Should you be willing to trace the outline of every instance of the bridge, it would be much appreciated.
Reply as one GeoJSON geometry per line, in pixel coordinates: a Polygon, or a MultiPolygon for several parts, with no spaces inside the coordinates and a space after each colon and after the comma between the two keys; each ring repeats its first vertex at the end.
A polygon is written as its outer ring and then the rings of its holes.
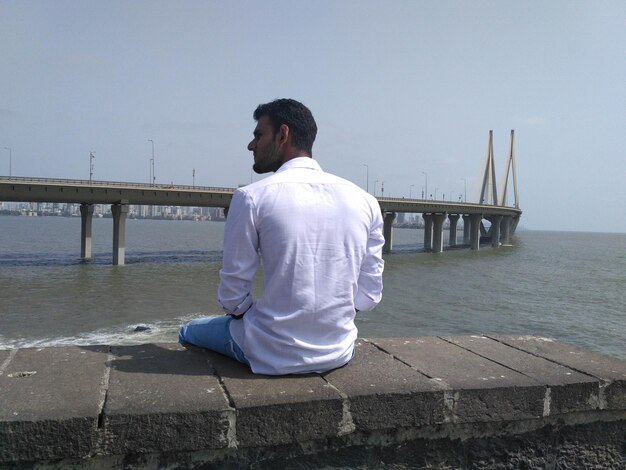
{"type": "MultiPolygon", "coordinates": [[[[0,176],[0,202],[69,203],[80,204],[81,222],[81,258],[88,261],[92,256],[92,220],[95,204],[110,204],[113,221],[113,265],[123,265],[125,256],[125,224],[130,205],[213,207],[222,207],[226,215],[235,189],[229,188],[134,183],[83,180],[0,176]]],[[[490,133],[485,170],[480,198],[480,203],[452,202],[433,200],[377,197],[384,219],[385,252],[390,252],[393,244],[392,226],[397,213],[421,213],[424,221],[424,250],[436,253],[443,251],[444,221],[449,220],[449,246],[457,246],[457,225],[459,218],[463,218],[463,245],[479,251],[481,237],[488,238],[494,248],[510,244],[510,238],[517,226],[522,212],[518,202],[513,146],[513,131],[511,131],[511,143],[501,196],[497,197],[493,157],[492,133],[490,133]],[[515,195],[514,206],[506,206],[506,190],[510,168],[512,169],[515,195]],[[491,225],[487,231],[482,220],[487,219],[491,225]]]]}
{"type": "MultiPolygon", "coordinates": [[[[80,203],[81,221],[81,258],[91,259],[92,218],[95,204],[110,204],[113,218],[113,264],[118,265],[124,264],[125,236],[125,224],[129,205],[159,205],[205,207],[222,207],[227,214],[234,188],[218,188],[171,185],[154,185],[133,183],[14,177],[0,177],[0,201],[33,202],[80,203]]],[[[397,213],[423,213],[425,228],[424,246],[427,251],[438,252],[443,251],[443,240],[444,220],[448,217],[450,230],[449,245],[456,246],[457,222],[462,215],[464,222],[463,243],[478,251],[482,226],[482,234],[491,238],[493,247],[509,243],[522,211],[518,208],[494,205],[397,198],[379,198],[378,199],[384,218],[385,252],[389,252],[392,247],[392,225],[397,213]],[[491,222],[490,234],[481,224],[483,217],[491,222]]]]}

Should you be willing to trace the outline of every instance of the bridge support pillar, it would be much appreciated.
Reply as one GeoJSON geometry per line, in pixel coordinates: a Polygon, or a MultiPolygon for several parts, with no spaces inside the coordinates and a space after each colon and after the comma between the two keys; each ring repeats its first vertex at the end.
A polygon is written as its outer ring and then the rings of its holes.
{"type": "Polygon", "coordinates": [[[470,241],[471,249],[478,251],[480,246],[480,238],[481,230],[482,214],[470,214],[470,241]]]}
{"type": "Polygon", "coordinates": [[[446,213],[438,213],[433,215],[433,235],[432,252],[439,253],[443,251],[443,224],[446,217],[446,213]]]}
{"type": "Polygon", "coordinates": [[[111,209],[113,220],[113,265],[125,265],[125,223],[129,208],[128,204],[112,204],[111,209]]]}
{"type": "Polygon", "coordinates": [[[514,234],[519,222],[520,218],[520,216],[518,215],[513,217],[511,225],[511,235],[514,234]]]}
{"type": "Polygon", "coordinates": [[[455,246],[457,243],[457,224],[460,216],[457,214],[448,214],[449,224],[449,246],[455,246]]]}
{"type": "Polygon", "coordinates": [[[471,239],[471,222],[470,215],[464,215],[462,216],[463,220],[463,244],[466,245],[470,245],[471,239]]]}
{"type": "Polygon", "coordinates": [[[512,220],[512,216],[503,216],[501,224],[501,239],[502,245],[510,245],[510,240],[512,220]]]}
{"type": "Polygon", "coordinates": [[[501,224],[503,216],[499,215],[491,216],[491,241],[492,247],[497,248],[499,247],[500,243],[501,228],[501,224]]]}
{"type": "Polygon", "coordinates": [[[384,214],[384,224],[383,231],[385,242],[383,248],[383,253],[388,253],[392,250],[393,236],[393,231],[392,226],[394,219],[395,221],[396,213],[394,212],[388,212],[384,214]]]}
{"type": "Polygon", "coordinates": [[[422,217],[424,221],[424,251],[432,251],[433,243],[432,244],[433,236],[433,214],[423,214],[422,217]]]}
{"type": "Polygon", "coordinates": [[[92,257],[92,220],[94,209],[93,204],[81,204],[80,208],[81,218],[81,258],[84,260],[90,260],[92,257]]]}

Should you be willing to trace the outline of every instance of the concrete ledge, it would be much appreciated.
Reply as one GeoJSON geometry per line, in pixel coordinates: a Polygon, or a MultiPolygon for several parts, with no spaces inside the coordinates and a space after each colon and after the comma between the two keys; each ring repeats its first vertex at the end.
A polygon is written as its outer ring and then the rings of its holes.
{"type": "Polygon", "coordinates": [[[148,344],[143,346],[111,347],[109,362],[110,370],[106,400],[100,420],[104,438],[100,451],[109,454],[142,453],[193,450],[205,448],[223,448],[229,445],[230,423],[236,412],[231,408],[212,367],[209,358],[204,355],[185,350],[176,345],[165,344],[159,345],[148,344]]]}
{"type": "Polygon", "coordinates": [[[248,368],[213,352],[185,349],[176,344],[76,347],[0,351],[0,468],[19,468],[42,464],[59,467],[157,468],[169,465],[183,469],[201,465],[245,467],[254,462],[258,468],[296,467],[306,460],[323,466],[374,465],[369,459],[381,459],[379,463],[405,458],[426,466],[477,467],[480,458],[508,464],[517,459],[529,468],[540,468],[547,463],[536,456],[569,455],[576,464],[621,468],[626,462],[626,362],[547,339],[524,336],[465,336],[459,337],[390,338],[358,341],[356,356],[347,366],[324,374],[278,377],[253,375],[248,368]]]}

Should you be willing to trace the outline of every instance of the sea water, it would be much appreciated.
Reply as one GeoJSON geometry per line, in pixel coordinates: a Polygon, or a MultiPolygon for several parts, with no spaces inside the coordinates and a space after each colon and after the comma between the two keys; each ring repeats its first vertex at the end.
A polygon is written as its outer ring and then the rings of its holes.
{"type": "MultiPolygon", "coordinates": [[[[1,216],[0,221],[0,349],[78,344],[132,344],[176,341],[179,325],[199,316],[223,314],[216,300],[224,226],[223,222],[128,220],[126,226],[126,266],[111,266],[112,219],[93,219],[93,261],[85,262],[80,259],[80,218],[1,216]]],[[[423,252],[423,231],[416,229],[394,229],[394,251],[384,256],[385,263],[383,300],[374,311],[358,313],[356,323],[361,337],[497,334],[537,335],[575,344],[626,360],[626,234],[527,231],[518,229],[510,246],[495,249],[483,245],[479,251],[456,249],[437,254],[423,252]]],[[[254,291],[261,292],[258,279],[254,291]]]]}

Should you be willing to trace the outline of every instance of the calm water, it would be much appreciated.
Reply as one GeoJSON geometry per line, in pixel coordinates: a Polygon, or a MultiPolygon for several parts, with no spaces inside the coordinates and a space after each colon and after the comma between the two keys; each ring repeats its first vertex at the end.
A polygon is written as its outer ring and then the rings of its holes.
{"type": "MultiPolygon", "coordinates": [[[[176,340],[179,325],[197,316],[221,313],[215,299],[223,238],[223,222],[132,220],[127,221],[126,266],[111,267],[112,220],[93,219],[93,262],[80,262],[80,218],[0,216],[0,349],[61,344],[125,344],[176,340]],[[150,327],[150,331],[133,332],[138,325],[150,327]]],[[[544,335],[626,359],[626,234],[612,234],[518,231],[513,240],[514,246],[494,250],[486,247],[478,252],[455,250],[436,255],[422,253],[422,232],[418,230],[394,229],[394,253],[385,256],[384,299],[375,311],[357,315],[357,325],[363,337],[479,334],[484,333],[544,335]]]]}

